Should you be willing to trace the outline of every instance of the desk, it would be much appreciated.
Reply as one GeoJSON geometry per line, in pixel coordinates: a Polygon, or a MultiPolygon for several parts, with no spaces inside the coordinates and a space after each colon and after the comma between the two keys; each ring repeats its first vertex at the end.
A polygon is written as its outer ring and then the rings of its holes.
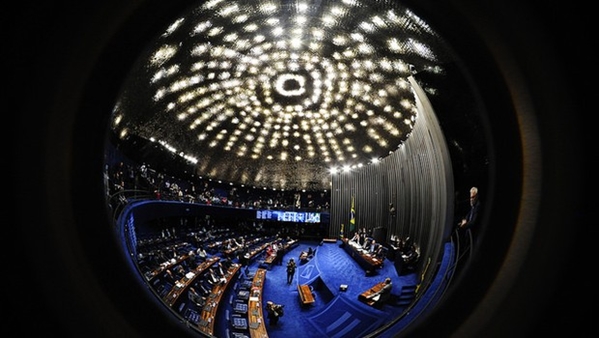
{"type": "Polygon", "coordinates": [[[372,306],[377,302],[373,299],[367,299],[370,295],[380,291],[385,285],[385,281],[378,283],[358,296],[358,299],[362,301],[371,306],[372,306]]]}
{"type": "Polygon", "coordinates": [[[246,255],[245,259],[247,259],[247,263],[249,264],[256,256],[267,248],[271,243],[272,242],[266,242],[261,245],[256,247],[254,247],[245,254],[246,255]]]}
{"type": "Polygon", "coordinates": [[[299,245],[299,242],[297,240],[293,239],[289,241],[283,246],[283,249],[285,253],[291,249],[299,245]]]}
{"type": "Polygon", "coordinates": [[[250,291],[250,296],[248,302],[248,325],[251,338],[268,338],[268,335],[264,321],[262,307],[262,294],[263,286],[265,281],[266,269],[258,268],[252,281],[252,285],[250,291]]]}
{"type": "Polygon", "coordinates": [[[281,262],[284,256],[289,250],[298,245],[298,241],[296,240],[291,240],[282,245],[282,247],[273,254],[269,256],[264,260],[264,264],[269,271],[271,269],[273,264],[277,261],[277,257],[279,260],[279,262],[281,262]]]}
{"type": "Polygon", "coordinates": [[[269,265],[269,266],[273,264],[277,256],[277,255],[282,254],[277,252],[277,253],[272,254],[265,258],[267,259],[264,260],[264,264],[269,265]]]}
{"type": "Polygon", "coordinates": [[[212,290],[200,315],[200,320],[198,326],[199,330],[211,336],[214,334],[214,324],[218,307],[222,296],[229,285],[231,281],[239,270],[242,265],[235,263],[233,263],[226,272],[225,275],[226,282],[215,285],[212,290]]]}
{"type": "Polygon", "coordinates": [[[363,268],[368,271],[373,271],[378,268],[382,268],[383,261],[372,256],[368,253],[357,243],[348,240],[348,238],[343,238],[342,241],[344,250],[363,268]]]}
{"type": "Polygon", "coordinates": [[[301,284],[303,285],[298,285],[298,290],[300,298],[302,305],[314,304],[315,300],[309,285],[305,284],[301,284]]]}
{"type": "Polygon", "coordinates": [[[173,287],[164,298],[165,303],[170,306],[173,307],[179,298],[182,293],[185,293],[188,288],[196,278],[199,275],[216,262],[221,258],[218,257],[212,257],[203,262],[199,265],[192,271],[191,271],[184,277],[175,283],[173,287]]]}
{"type": "Polygon", "coordinates": [[[160,274],[168,269],[170,269],[180,264],[188,258],[188,257],[187,253],[178,258],[174,263],[170,263],[162,265],[150,272],[145,274],[146,279],[152,284],[159,276],[160,274]]]}

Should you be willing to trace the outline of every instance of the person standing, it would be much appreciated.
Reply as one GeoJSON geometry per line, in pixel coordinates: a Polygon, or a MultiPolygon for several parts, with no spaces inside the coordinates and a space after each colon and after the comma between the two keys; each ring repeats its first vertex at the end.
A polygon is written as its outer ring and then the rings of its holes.
{"type": "Polygon", "coordinates": [[[293,277],[295,273],[296,268],[296,264],[293,258],[290,258],[290,259],[287,264],[287,284],[291,284],[293,280],[293,277]]]}
{"type": "Polygon", "coordinates": [[[458,225],[460,230],[465,230],[472,229],[477,223],[479,211],[481,203],[479,199],[478,190],[477,186],[470,189],[470,207],[469,211],[464,218],[460,221],[458,225]]]}
{"type": "Polygon", "coordinates": [[[283,257],[285,253],[284,249],[279,249],[277,251],[274,263],[276,265],[282,265],[283,257]]]}

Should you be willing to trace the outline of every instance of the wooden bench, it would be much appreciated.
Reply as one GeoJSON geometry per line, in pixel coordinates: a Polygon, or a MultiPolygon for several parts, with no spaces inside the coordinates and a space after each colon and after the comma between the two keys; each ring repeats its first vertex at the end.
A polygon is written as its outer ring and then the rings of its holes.
{"type": "Polygon", "coordinates": [[[298,285],[298,291],[302,305],[314,304],[315,300],[309,285],[305,284],[301,285],[298,285]]]}

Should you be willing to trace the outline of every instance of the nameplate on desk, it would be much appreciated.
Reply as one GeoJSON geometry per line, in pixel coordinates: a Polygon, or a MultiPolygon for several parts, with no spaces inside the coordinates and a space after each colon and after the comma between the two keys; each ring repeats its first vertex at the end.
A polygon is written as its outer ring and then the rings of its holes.
{"type": "Polygon", "coordinates": [[[254,302],[258,302],[259,300],[259,298],[257,297],[251,297],[250,296],[249,301],[254,302]]]}

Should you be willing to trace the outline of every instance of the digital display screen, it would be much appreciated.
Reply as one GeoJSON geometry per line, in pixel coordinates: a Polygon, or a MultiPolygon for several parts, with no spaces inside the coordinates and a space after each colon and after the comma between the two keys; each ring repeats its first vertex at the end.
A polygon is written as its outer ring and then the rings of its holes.
{"type": "Polygon", "coordinates": [[[256,214],[256,219],[277,221],[286,222],[309,223],[320,223],[321,214],[316,212],[297,212],[293,211],[271,210],[258,210],[256,214]]]}

